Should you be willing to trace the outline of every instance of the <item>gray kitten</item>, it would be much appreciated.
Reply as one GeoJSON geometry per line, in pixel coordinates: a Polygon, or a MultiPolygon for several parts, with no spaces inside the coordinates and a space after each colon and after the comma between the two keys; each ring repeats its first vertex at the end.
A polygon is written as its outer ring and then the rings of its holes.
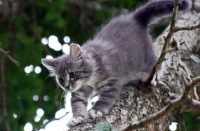
{"type": "MultiPolygon", "coordinates": [[[[123,86],[128,83],[134,81],[140,81],[145,82],[149,76],[152,69],[158,59],[155,53],[150,35],[148,26],[157,18],[161,18],[168,14],[171,14],[174,6],[174,0],[153,0],[138,9],[134,12],[114,18],[92,39],[88,41],[81,46],[74,44],[70,44],[70,54],[53,59],[42,59],[42,63],[46,68],[50,70],[52,76],[55,76],[56,81],[63,90],[72,92],[71,105],[72,105],[73,117],[68,124],[68,126],[74,126],[83,122],[83,120],[89,116],[93,118],[100,117],[104,114],[106,114],[118,98],[123,86]],[[100,97],[93,107],[87,112],[86,106],[88,101],[94,93],[98,93],[100,97]]],[[[191,4],[190,0],[179,0],[179,10],[185,10],[190,8],[191,4]]]]}

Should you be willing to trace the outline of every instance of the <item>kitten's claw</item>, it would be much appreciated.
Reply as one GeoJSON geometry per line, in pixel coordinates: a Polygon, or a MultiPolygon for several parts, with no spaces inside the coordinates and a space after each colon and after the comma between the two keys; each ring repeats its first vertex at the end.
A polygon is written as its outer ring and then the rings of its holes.
{"type": "Polygon", "coordinates": [[[103,114],[101,114],[103,113],[97,110],[91,109],[91,111],[90,109],[88,113],[89,117],[93,118],[97,118],[102,117],[103,114]]]}
{"type": "Polygon", "coordinates": [[[67,125],[68,127],[72,127],[77,125],[83,122],[84,118],[82,117],[74,117],[72,118],[71,118],[67,125]]]}

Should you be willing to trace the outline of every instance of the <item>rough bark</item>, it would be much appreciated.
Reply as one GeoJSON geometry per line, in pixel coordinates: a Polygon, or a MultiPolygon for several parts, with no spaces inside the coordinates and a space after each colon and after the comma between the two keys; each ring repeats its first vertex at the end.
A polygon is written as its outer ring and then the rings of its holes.
{"type": "MultiPolygon", "coordinates": [[[[99,127],[104,130],[119,130],[132,123],[137,122],[142,119],[154,114],[161,110],[166,106],[172,101],[180,97],[183,93],[185,89],[187,83],[191,82],[193,77],[200,75],[200,64],[191,59],[191,55],[195,53],[198,54],[200,52],[200,48],[199,44],[200,40],[199,33],[200,35],[200,29],[189,31],[180,31],[174,34],[174,38],[178,46],[178,50],[174,51],[169,51],[166,56],[166,60],[164,62],[165,68],[162,76],[158,79],[158,83],[156,87],[147,88],[140,84],[135,84],[131,86],[126,87],[119,99],[111,110],[108,115],[104,115],[103,118],[94,120],[88,120],[83,124],[75,127],[69,130],[78,131],[88,131],[96,129],[98,131],[99,127]]],[[[197,97],[200,97],[200,92],[198,87],[196,90],[192,91],[190,97],[188,97],[187,101],[182,104],[159,119],[154,121],[148,125],[144,125],[143,128],[137,129],[143,131],[162,131],[169,130],[169,125],[173,120],[175,116],[183,112],[200,112],[200,102],[197,97]]],[[[200,18],[200,14],[196,10],[192,10],[179,15],[176,25],[182,27],[199,24],[200,18]]],[[[156,43],[158,52],[161,51],[164,42],[164,38],[169,30],[169,26],[156,40],[155,43],[156,43]]],[[[195,2],[195,8],[198,9],[200,2],[195,2]]]]}

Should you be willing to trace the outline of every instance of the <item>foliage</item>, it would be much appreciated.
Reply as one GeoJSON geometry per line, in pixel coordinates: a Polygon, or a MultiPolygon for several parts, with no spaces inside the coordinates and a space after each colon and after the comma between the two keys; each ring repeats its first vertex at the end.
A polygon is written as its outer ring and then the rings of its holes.
{"type": "MultiPolygon", "coordinates": [[[[21,12],[16,15],[10,20],[1,22],[0,27],[0,47],[7,51],[8,49],[13,58],[19,61],[20,65],[19,67],[14,66],[6,57],[4,57],[6,92],[6,99],[9,124],[12,130],[23,130],[25,124],[29,122],[33,124],[34,129],[40,126],[44,119],[49,119],[54,117],[56,110],[64,106],[63,104],[62,91],[58,88],[56,86],[53,78],[48,77],[48,71],[44,68],[42,68],[42,72],[39,74],[32,72],[29,74],[25,74],[24,68],[29,65],[37,66],[41,66],[41,59],[48,55],[40,41],[42,37],[48,37],[53,34],[57,36],[60,42],[64,43],[62,39],[65,35],[70,36],[72,42],[82,43],[94,34],[91,34],[97,30],[104,21],[115,15],[116,12],[123,8],[126,9],[132,9],[142,1],[122,0],[116,0],[97,2],[90,0],[74,3],[69,1],[59,0],[60,1],[52,0],[38,0],[29,5],[21,12]],[[46,112],[39,122],[35,122],[34,118],[36,115],[36,109],[41,108],[46,112]],[[94,7],[89,8],[88,4],[95,4],[100,7],[103,8],[99,10],[94,7]],[[38,101],[33,101],[33,97],[35,94],[39,97],[38,101]],[[49,97],[48,101],[43,100],[45,96],[49,97]],[[17,114],[17,118],[13,118],[13,114],[17,114]]],[[[46,46],[46,47],[52,56],[57,56],[62,54],[62,52],[57,52],[51,49],[46,46]]],[[[0,123],[3,123],[2,118],[0,115],[0,123]]],[[[0,130],[4,130],[2,125],[0,126],[0,130]]]]}

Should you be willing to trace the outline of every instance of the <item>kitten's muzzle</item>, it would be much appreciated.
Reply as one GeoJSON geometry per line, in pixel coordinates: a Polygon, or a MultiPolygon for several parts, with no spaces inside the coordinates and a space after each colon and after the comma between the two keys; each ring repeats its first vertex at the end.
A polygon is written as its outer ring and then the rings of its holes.
{"type": "Polygon", "coordinates": [[[70,86],[65,86],[66,89],[69,90],[70,86]]]}

